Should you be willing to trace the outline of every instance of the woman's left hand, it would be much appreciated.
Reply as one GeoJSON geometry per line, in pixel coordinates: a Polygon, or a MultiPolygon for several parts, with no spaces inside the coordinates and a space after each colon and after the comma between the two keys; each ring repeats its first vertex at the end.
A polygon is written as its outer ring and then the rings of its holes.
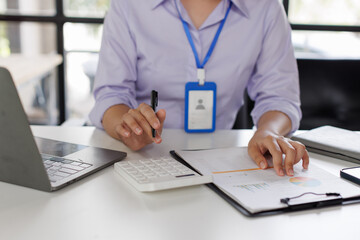
{"type": "Polygon", "coordinates": [[[303,161],[302,165],[304,169],[308,169],[309,161],[309,156],[307,151],[305,147],[302,143],[295,141],[280,135],[274,133],[268,130],[259,129],[255,133],[248,145],[248,153],[260,168],[265,169],[269,166],[264,156],[265,153],[269,152],[272,156],[274,169],[279,176],[284,176],[286,171],[287,176],[293,176],[294,174],[293,166],[301,160],[303,161]],[[283,154],[286,156],[283,162],[283,154]]]}

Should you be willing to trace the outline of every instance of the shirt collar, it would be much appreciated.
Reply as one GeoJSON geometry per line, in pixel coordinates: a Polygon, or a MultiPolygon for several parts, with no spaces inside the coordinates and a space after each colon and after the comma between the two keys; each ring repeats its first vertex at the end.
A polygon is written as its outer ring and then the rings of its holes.
{"type": "Polygon", "coordinates": [[[247,8],[244,0],[230,0],[232,1],[234,6],[236,6],[241,13],[247,18],[249,18],[249,15],[248,8],[247,8]]]}
{"type": "MultiPolygon", "coordinates": [[[[233,2],[234,6],[236,6],[243,15],[248,18],[249,16],[248,10],[245,3],[244,4],[244,0],[230,0],[233,2]]],[[[154,9],[167,0],[153,0],[152,9],[154,9]]]]}
{"type": "Polygon", "coordinates": [[[163,2],[167,0],[153,0],[152,7],[152,9],[154,9],[158,6],[163,2]]]}

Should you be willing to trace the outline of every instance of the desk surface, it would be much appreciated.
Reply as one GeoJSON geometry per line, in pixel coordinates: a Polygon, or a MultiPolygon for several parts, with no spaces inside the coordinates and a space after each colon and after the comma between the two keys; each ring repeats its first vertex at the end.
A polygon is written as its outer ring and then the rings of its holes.
{"type": "MultiPolygon", "coordinates": [[[[206,186],[198,186],[151,193],[140,193],[129,185],[110,167],[54,193],[48,193],[0,182],[0,239],[12,240],[19,239],[55,240],[60,239],[152,239],[156,240],[215,239],[359,239],[360,233],[359,223],[360,204],[333,207],[265,217],[249,218],[242,215],[206,186]]],[[[239,130],[217,131],[213,134],[186,134],[181,130],[163,130],[164,142],[160,145],[152,145],[138,152],[131,152],[121,143],[112,139],[103,132],[92,127],[55,127],[33,126],[34,135],[76,143],[127,151],[129,159],[167,154],[169,150],[196,146],[200,148],[234,146],[246,146],[252,134],[252,130],[239,130]]],[[[340,168],[354,166],[355,164],[311,153],[311,164],[316,164],[338,176],[340,168]]]]}

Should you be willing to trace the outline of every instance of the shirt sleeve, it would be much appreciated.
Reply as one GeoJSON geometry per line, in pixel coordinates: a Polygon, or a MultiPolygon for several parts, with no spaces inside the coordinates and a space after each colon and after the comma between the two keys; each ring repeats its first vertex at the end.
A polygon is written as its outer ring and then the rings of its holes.
{"type": "Polygon", "coordinates": [[[248,92],[251,99],[255,101],[255,105],[251,115],[256,126],[260,118],[265,112],[272,111],[280,111],[284,113],[290,118],[292,125],[291,134],[298,129],[301,116],[299,81],[297,65],[291,40],[291,29],[286,17],[284,10],[278,1],[269,1],[271,4],[268,9],[264,24],[263,35],[263,41],[262,48],[258,57],[254,72],[248,85],[248,92]]]}
{"type": "Polygon", "coordinates": [[[103,128],[102,123],[102,119],[105,112],[111,106],[119,104],[125,104],[132,108],[137,108],[135,86],[135,82],[137,78],[136,67],[136,47],[131,34],[127,21],[126,1],[114,1],[111,1],[110,9],[105,18],[102,42],[99,57],[99,63],[95,79],[94,90],[95,104],[89,115],[89,118],[92,124],[99,128],[103,128]]]}

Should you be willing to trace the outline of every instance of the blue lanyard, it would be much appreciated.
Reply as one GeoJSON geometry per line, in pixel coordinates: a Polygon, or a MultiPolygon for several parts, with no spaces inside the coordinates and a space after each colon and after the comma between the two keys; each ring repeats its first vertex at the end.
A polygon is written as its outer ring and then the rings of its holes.
{"type": "Polygon", "coordinates": [[[184,29],[191,47],[194,54],[198,70],[199,69],[203,69],[205,65],[209,59],[214,49],[226,20],[231,8],[232,4],[230,0],[229,6],[225,15],[224,19],[222,20],[215,36],[208,51],[204,60],[202,64],[201,63],[192,38],[187,22],[185,22],[180,13],[179,9],[175,0],[175,3],[178,13],[183,24],[184,29]]]}

